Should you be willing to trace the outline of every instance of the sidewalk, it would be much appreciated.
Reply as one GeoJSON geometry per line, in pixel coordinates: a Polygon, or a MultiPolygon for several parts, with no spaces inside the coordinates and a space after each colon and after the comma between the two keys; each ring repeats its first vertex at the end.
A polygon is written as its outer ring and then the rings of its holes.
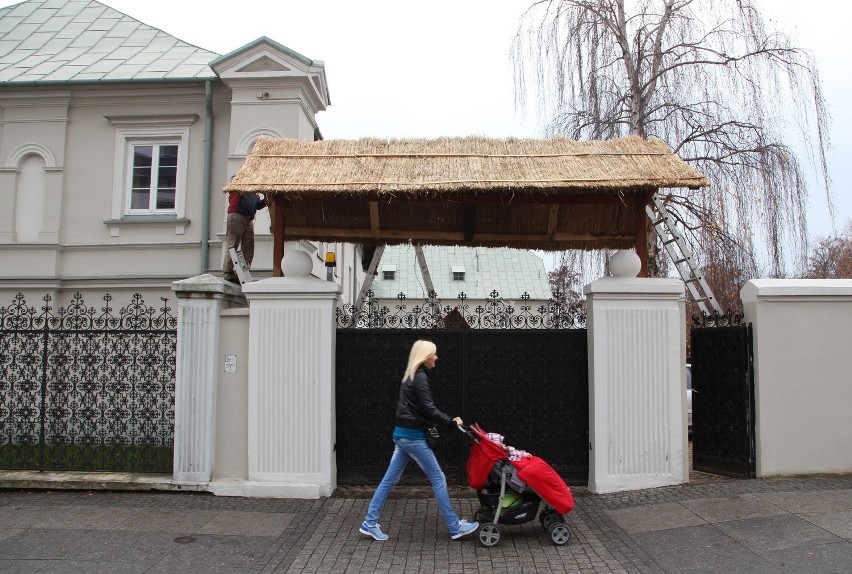
{"type": "MultiPolygon", "coordinates": [[[[637,573],[717,572],[722,573],[852,573],[852,476],[765,480],[697,480],[689,485],[594,496],[583,488],[574,488],[576,507],[566,518],[574,538],[564,547],[555,547],[537,521],[519,526],[501,526],[501,542],[491,550],[470,538],[452,542],[441,522],[427,488],[399,488],[387,503],[381,523],[391,538],[382,544],[357,534],[372,489],[340,489],[335,497],[313,501],[216,497],[201,493],[32,490],[0,490],[0,572],[194,573],[317,572],[524,573],[528,572],[637,573]]],[[[454,504],[463,516],[471,517],[479,504],[471,489],[454,488],[454,504]]]]}

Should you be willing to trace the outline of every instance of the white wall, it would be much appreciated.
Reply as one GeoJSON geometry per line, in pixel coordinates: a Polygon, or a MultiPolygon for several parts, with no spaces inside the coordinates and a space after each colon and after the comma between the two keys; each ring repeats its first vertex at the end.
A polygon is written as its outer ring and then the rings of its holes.
{"type": "Polygon", "coordinates": [[[852,472],[852,377],[849,360],[852,338],[852,280],[779,280],[762,279],[749,281],[741,291],[746,321],[753,323],[754,346],[757,477],[792,474],[852,472]]]}
{"type": "Polygon", "coordinates": [[[220,333],[218,360],[218,380],[216,426],[215,464],[213,470],[213,482],[244,480],[248,478],[248,418],[248,353],[249,309],[245,308],[223,310],[220,315],[220,333]],[[227,355],[235,360],[235,369],[232,373],[225,370],[225,359],[227,355]]]}

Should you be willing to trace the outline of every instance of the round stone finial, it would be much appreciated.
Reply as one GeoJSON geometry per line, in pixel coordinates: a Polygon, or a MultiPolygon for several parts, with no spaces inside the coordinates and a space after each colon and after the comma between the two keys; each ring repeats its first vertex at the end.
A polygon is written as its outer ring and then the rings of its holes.
{"type": "Polygon", "coordinates": [[[281,268],[285,277],[297,278],[300,277],[307,277],[310,275],[313,265],[311,257],[309,254],[303,251],[298,250],[286,253],[282,259],[281,268]]]}
{"type": "Polygon", "coordinates": [[[641,269],[641,262],[639,257],[634,251],[628,250],[620,250],[613,254],[609,259],[609,267],[613,277],[620,278],[633,278],[637,276],[641,269]]]}

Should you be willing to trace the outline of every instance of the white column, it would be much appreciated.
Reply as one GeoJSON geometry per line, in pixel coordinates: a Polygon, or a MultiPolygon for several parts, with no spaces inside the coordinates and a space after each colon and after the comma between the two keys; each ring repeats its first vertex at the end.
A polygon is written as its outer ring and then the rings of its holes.
{"type": "Polygon", "coordinates": [[[589,489],[597,493],[639,489],[678,484],[688,481],[688,458],[685,383],[685,319],[684,282],[672,279],[638,279],[639,259],[633,252],[621,251],[610,259],[610,268],[615,276],[601,279],[586,286],[588,316],[590,400],[590,456],[589,489]]]}
{"type": "Polygon", "coordinates": [[[295,251],[286,254],[282,262],[284,277],[267,279],[244,285],[243,290],[250,304],[249,345],[248,481],[244,489],[248,496],[296,498],[317,498],[331,495],[336,486],[334,382],[335,378],[335,307],[339,294],[339,285],[310,276],[312,261],[307,252],[295,251]]]}
{"type": "Polygon", "coordinates": [[[214,463],[215,435],[216,389],[220,366],[217,359],[219,334],[220,313],[224,306],[245,304],[236,286],[208,273],[173,283],[172,288],[178,298],[177,346],[176,363],[174,453],[173,480],[180,482],[210,482],[214,463]]]}

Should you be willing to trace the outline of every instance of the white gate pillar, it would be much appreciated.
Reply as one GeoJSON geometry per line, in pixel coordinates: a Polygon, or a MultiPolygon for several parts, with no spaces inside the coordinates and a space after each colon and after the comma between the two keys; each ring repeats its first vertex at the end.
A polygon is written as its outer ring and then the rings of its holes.
{"type": "Polygon", "coordinates": [[[244,487],[248,496],[296,498],[317,498],[331,495],[336,486],[334,381],[335,377],[335,308],[340,290],[339,285],[310,276],[313,261],[306,252],[294,251],[286,254],[281,265],[285,277],[271,278],[243,285],[243,290],[250,304],[249,333],[248,406],[248,481],[244,487]]]}
{"type": "Polygon", "coordinates": [[[216,392],[218,377],[217,358],[219,339],[220,312],[223,308],[234,305],[244,306],[245,302],[236,286],[210,274],[205,274],[172,283],[172,288],[178,299],[177,341],[176,360],[174,448],[173,480],[180,482],[210,482],[213,470],[215,446],[215,432],[216,392]]]}
{"type": "Polygon", "coordinates": [[[636,278],[640,265],[638,256],[629,250],[615,253],[609,262],[614,276],[601,279],[586,286],[589,347],[590,455],[589,490],[598,493],[648,488],[688,482],[688,455],[685,388],[685,287],[681,280],[636,278]]]}

